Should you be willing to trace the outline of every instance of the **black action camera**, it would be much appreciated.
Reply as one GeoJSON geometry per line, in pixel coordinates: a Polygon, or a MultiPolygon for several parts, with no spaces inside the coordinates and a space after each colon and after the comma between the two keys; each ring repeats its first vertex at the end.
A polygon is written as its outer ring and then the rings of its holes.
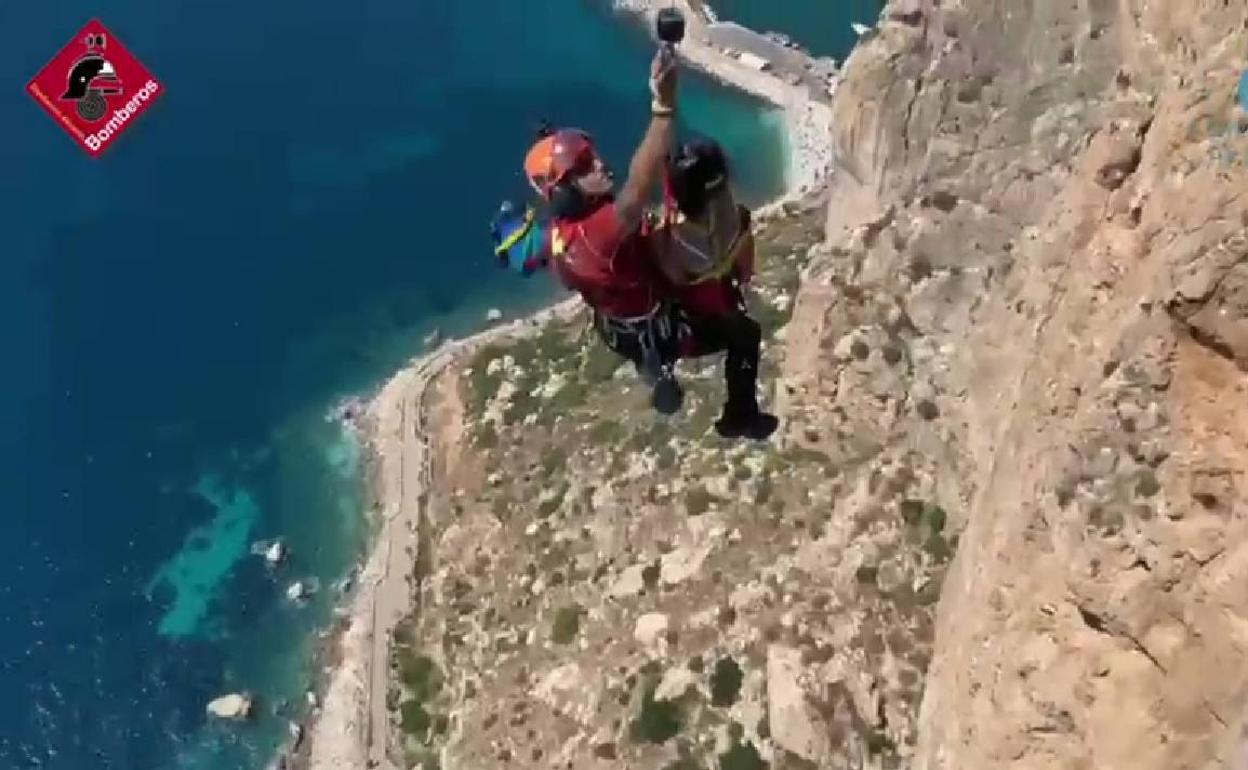
{"type": "Polygon", "coordinates": [[[669,6],[660,10],[656,17],[656,33],[659,40],[665,43],[673,45],[682,41],[685,33],[685,19],[678,8],[669,6]]]}

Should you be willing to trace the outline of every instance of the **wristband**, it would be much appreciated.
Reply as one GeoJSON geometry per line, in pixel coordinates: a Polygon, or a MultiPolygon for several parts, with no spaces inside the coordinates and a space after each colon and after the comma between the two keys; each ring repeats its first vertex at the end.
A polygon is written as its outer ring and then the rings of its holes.
{"type": "Polygon", "coordinates": [[[651,111],[652,115],[662,117],[671,117],[675,111],[673,107],[664,104],[657,99],[652,101],[651,106],[651,111]]]}

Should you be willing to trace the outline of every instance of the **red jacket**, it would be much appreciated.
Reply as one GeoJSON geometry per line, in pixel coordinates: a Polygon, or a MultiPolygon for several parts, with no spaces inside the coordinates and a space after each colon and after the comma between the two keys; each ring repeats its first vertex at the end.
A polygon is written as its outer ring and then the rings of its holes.
{"type": "Polygon", "coordinates": [[[588,216],[578,221],[557,220],[552,223],[551,266],[566,287],[580,293],[589,305],[609,317],[625,319],[648,315],[658,305],[663,289],[664,280],[655,263],[651,238],[638,227],[628,227],[618,218],[615,204],[609,201],[588,216]]]}

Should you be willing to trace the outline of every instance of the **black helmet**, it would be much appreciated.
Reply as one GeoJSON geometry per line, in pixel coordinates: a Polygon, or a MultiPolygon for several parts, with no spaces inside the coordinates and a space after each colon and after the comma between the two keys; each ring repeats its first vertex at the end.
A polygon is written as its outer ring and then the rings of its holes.
{"type": "Polygon", "coordinates": [[[84,97],[93,80],[103,72],[112,72],[111,67],[102,55],[95,54],[87,54],[74,64],[69,74],[67,89],[60,99],[78,100],[84,97]]]}

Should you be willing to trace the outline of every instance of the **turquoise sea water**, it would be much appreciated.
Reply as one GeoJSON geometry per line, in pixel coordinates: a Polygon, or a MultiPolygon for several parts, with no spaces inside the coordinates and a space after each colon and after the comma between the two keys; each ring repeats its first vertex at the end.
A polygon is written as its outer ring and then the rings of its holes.
{"type": "Polygon", "coordinates": [[[829,56],[843,60],[858,38],[850,25],[855,22],[871,25],[876,22],[883,4],[882,0],[766,0],[708,0],[708,4],[721,20],[736,22],[759,31],[774,31],[784,33],[818,56],[829,56]]]}
{"type": "MultiPolygon", "coordinates": [[[[523,313],[554,296],[545,275],[524,283],[491,267],[486,223],[500,197],[522,193],[518,164],[538,118],[577,124],[596,133],[607,156],[622,167],[646,120],[646,35],[588,0],[395,2],[188,0],[0,4],[0,68],[11,84],[0,91],[0,223],[0,334],[5,363],[0,386],[0,629],[0,768],[62,770],[261,767],[301,704],[318,633],[330,621],[334,586],[365,548],[359,449],[324,414],[339,397],[370,388],[420,350],[420,340],[435,325],[453,333],[474,329],[489,305],[523,313]],[[92,16],[96,16],[165,83],[166,95],[99,160],[89,160],[23,93],[24,82],[92,16]],[[258,695],[258,719],[243,726],[208,723],[203,706],[214,696],[242,688],[258,695]],[[273,572],[250,550],[254,541],[281,536],[291,548],[290,562],[273,572]],[[295,607],[283,596],[289,582],[310,577],[323,589],[309,606],[295,607]]],[[[690,75],[684,88],[683,127],[712,132],[729,147],[746,197],[756,202],[779,191],[782,164],[778,123],[755,102],[690,75]]]]}

